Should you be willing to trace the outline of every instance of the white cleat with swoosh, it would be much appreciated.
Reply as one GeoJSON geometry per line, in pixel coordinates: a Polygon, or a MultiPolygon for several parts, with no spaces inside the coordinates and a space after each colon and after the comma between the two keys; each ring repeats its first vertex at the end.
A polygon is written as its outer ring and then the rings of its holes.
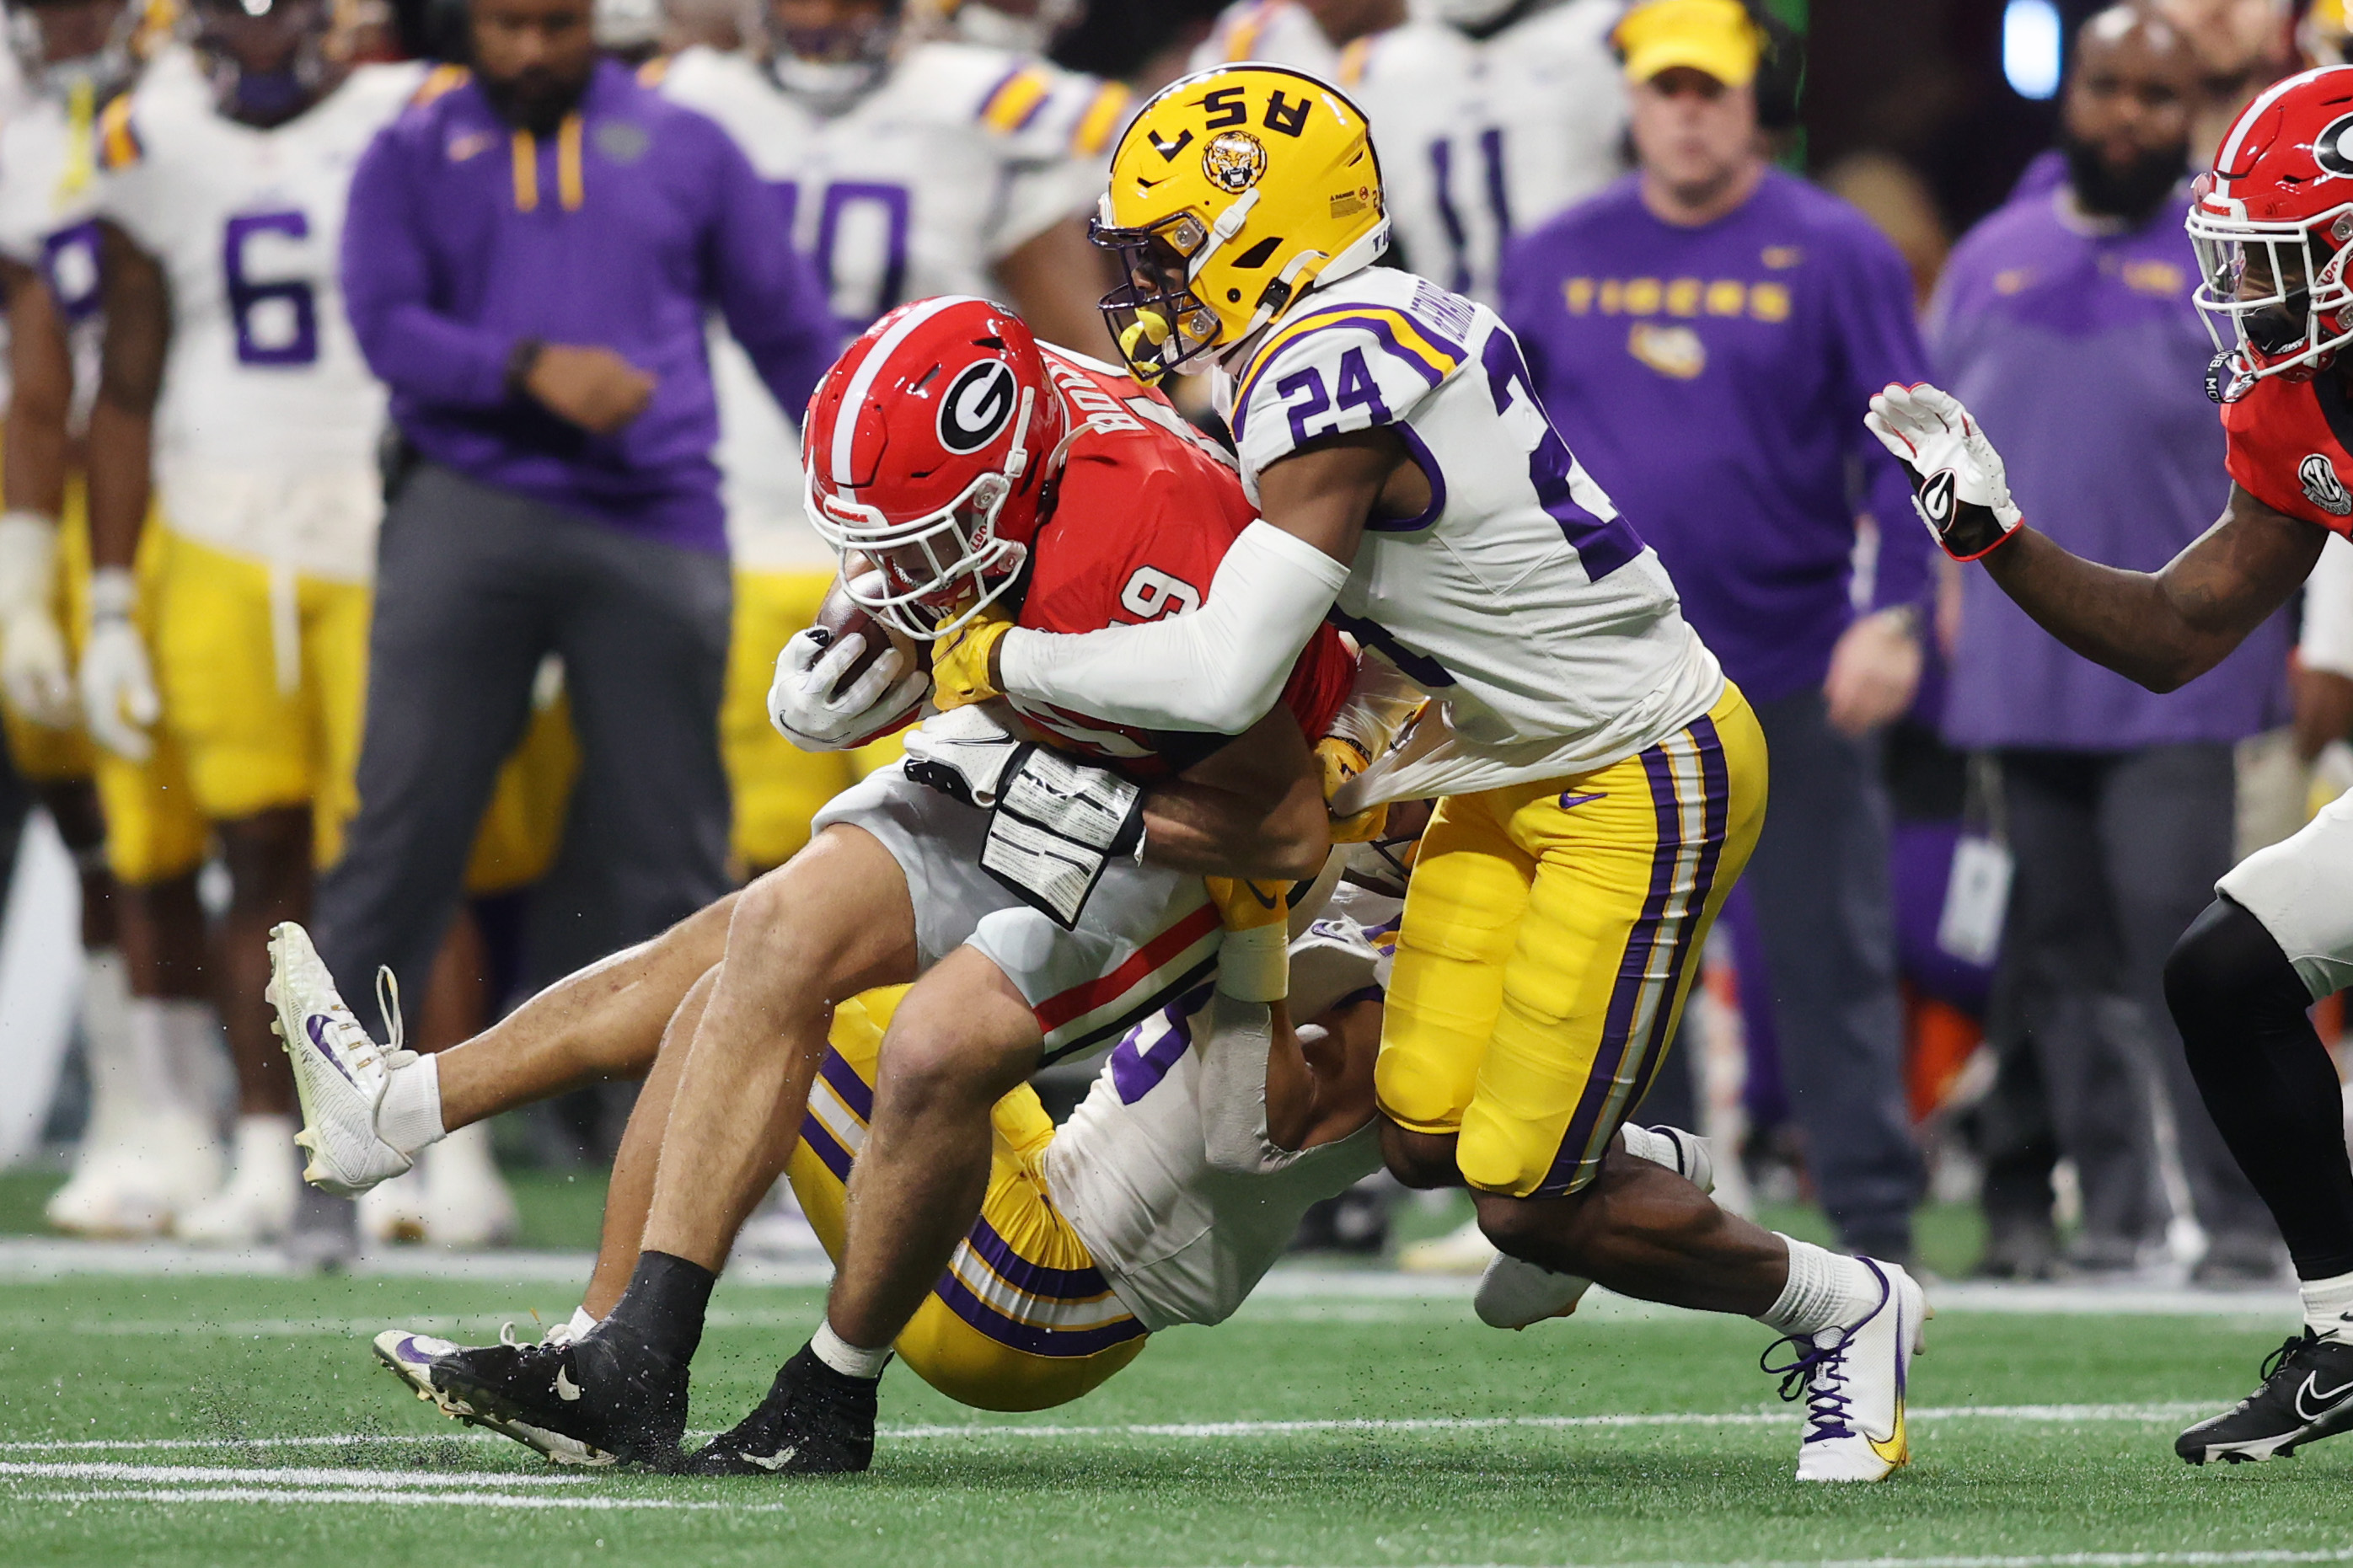
{"type": "Polygon", "coordinates": [[[415,1159],[377,1136],[375,1117],[394,1072],[417,1058],[402,1047],[396,994],[386,971],[379,979],[379,1000],[394,1026],[395,1039],[388,1049],[372,1038],[344,1003],[303,927],[287,921],[273,929],[269,941],[272,973],[266,993],[276,1016],[275,1026],[291,1063],[305,1124],[293,1141],[310,1155],[302,1174],[311,1184],[335,1196],[353,1197],[410,1169],[415,1159]]]}

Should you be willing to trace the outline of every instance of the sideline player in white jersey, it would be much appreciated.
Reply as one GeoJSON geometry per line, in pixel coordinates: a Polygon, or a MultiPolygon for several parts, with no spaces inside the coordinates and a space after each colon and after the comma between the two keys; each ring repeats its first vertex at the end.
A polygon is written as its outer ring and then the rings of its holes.
{"type": "MultiPolygon", "coordinates": [[[[665,95],[711,116],[728,131],[772,189],[799,246],[817,259],[836,313],[853,332],[908,300],[959,293],[1007,300],[1049,341],[1102,353],[1109,347],[1087,302],[1100,288],[1081,216],[1100,177],[1101,157],[1130,102],[1126,89],[1070,73],[1010,49],[920,36],[906,0],[770,0],[750,52],[691,47],[644,69],[665,95]]],[[[810,817],[840,790],[897,754],[894,742],[859,754],[801,752],[772,728],[765,704],[777,648],[811,622],[834,574],[834,555],[807,523],[797,434],[732,341],[713,328],[713,372],[721,418],[720,447],[737,592],[722,736],[735,801],[734,849],[754,873],[780,864],[808,841],[810,817]]]]}
{"type": "MultiPolygon", "coordinates": [[[[100,625],[80,678],[94,735],[119,752],[147,748],[153,724],[185,757],[189,794],[218,841],[232,883],[216,988],[237,1066],[241,1111],[228,1184],[179,1228],[191,1240],[242,1245],[284,1233],[299,1199],[291,1085],[269,1028],[266,931],[280,921],[307,916],[314,868],[334,860],[353,799],[382,479],[376,461],[385,396],[361,357],[340,298],[338,255],[350,173],[360,153],[427,81],[422,65],[344,66],[326,0],[203,0],[186,23],[204,83],[196,92],[155,80],[108,107],[99,124],[105,350],[90,437],[92,552],[101,568],[127,568],[141,548],[152,475],[159,526],[145,547],[158,557],[145,592],[125,574],[96,608],[100,625]]],[[[474,1216],[449,1239],[486,1240],[512,1212],[479,1136],[449,1152],[450,1214],[474,1216]]],[[[493,807],[488,824],[528,844],[478,847],[477,863],[517,868],[527,881],[552,854],[546,816],[493,807]]],[[[542,725],[524,747],[561,756],[561,732],[541,746],[542,725]]]]}
{"type": "MultiPolygon", "coordinates": [[[[204,827],[176,780],[176,754],[134,762],[94,747],[81,724],[69,661],[89,634],[90,582],[86,500],[76,461],[96,375],[99,289],[94,137],[96,114],[138,74],[141,14],[122,0],[53,0],[8,7],[9,41],[26,89],[0,122],[0,287],[5,288],[10,380],[0,522],[0,695],[12,761],[50,813],[79,868],[85,963],[80,1016],[92,1104],[71,1177],[47,1202],[44,1214],[59,1229],[92,1235],[153,1235],[219,1182],[214,1116],[227,1069],[212,1010],[204,996],[206,930],[194,879],[204,851],[204,827]]],[[[189,75],[185,53],[168,50],[148,76],[189,75]]]]}
{"type": "Polygon", "coordinates": [[[1243,0],[1229,8],[1194,58],[1196,68],[1254,59],[1287,66],[1339,84],[1363,110],[1384,150],[1394,264],[1491,305],[1503,247],[1514,233],[1532,229],[1620,174],[1626,102],[1609,36],[1624,7],[1620,0],[1243,0]]]}
{"type": "MultiPolygon", "coordinates": [[[[1121,256],[1129,279],[1103,305],[1138,375],[1210,368],[1261,521],[1239,537],[1194,613],[1081,636],[1053,636],[983,619],[942,640],[933,666],[939,703],[1016,694],[1155,729],[1236,732],[1256,721],[1299,646],[1329,616],[1428,691],[1431,709],[1408,741],[1335,795],[1335,809],[1439,795],[1408,900],[1377,1078],[1389,1169],[1410,1185],[1469,1184],[1489,1238],[1523,1263],[1675,1306],[1753,1315],[1789,1337],[1787,1390],[1809,1402],[1798,1472],[1803,1479],[1880,1479],[1907,1458],[1904,1384],[1926,1307],[1900,1267],[1845,1257],[1758,1229],[1668,1173],[1604,1166],[1601,1155],[1655,1075],[1712,920],[1754,845],[1766,802],[1766,744],[1748,705],[1686,623],[1659,560],[1578,464],[1536,403],[1516,341],[1492,311],[1411,274],[1373,267],[1388,241],[1381,169],[1360,110],[1328,83],[1279,68],[1244,64],[1181,79],[1147,102],[1117,145],[1096,238],[1121,256]]],[[[917,1141],[880,1117],[876,1137],[917,1141]]],[[[924,1172],[901,1172],[911,1194],[925,1190],[924,1172]]],[[[880,1102],[921,1125],[925,1110],[880,1102]]]]}

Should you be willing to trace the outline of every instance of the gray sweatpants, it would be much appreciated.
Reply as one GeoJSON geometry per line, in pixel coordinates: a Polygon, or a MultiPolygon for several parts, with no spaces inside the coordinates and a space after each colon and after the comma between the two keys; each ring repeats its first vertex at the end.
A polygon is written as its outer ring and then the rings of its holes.
{"type": "Polygon", "coordinates": [[[380,538],[357,816],[317,898],[317,942],[322,957],[364,1021],[374,1010],[362,1001],[380,963],[392,966],[412,1007],[421,1003],[431,961],[461,898],[465,866],[500,768],[526,729],[534,675],[547,652],[561,655],[582,760],[558,868],[549,880],[565,887],[567,912],[554,932],[562,952],[534,954],[533,970],[554,970],[645,938],[724,893],[731,805],[717,736],[732,607],[732,579],[725,557],[651,542],[427,464],[407,479],[388,510],[380,538]]]}

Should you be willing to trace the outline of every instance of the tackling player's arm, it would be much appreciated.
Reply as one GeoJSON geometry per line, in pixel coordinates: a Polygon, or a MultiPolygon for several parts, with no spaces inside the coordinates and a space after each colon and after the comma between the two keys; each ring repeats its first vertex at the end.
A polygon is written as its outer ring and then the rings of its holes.
{"type": "MultiPolygon", "coordinates": [[[[1267,466],[1258,479],[1262,519],[1245,529],[1220,563],[1200,608],[1191,613],[1075,636],[1002,629],[987,645],[987,684],[1125,722],[1157,728],[1240,734],[1274,706],[1293,662],[1343,587],[1367,521],[1376,515],[1406,518],[1428,510],[1430,485],[1399,436],[1386,427],[1321,437],[1267,466]]],[[[956,649],[944,649],[943,689],[961,676],[956,649]]]]}
{"type": "Polygon", "coordinates": [[[1282,1006],[1275,1006],[1273,1043],[1267,1060],[1266,1122],[1269,1140],[1281,1148],[1301,1152],[1349,1137],[1369,1122],[1375,1110],[1373,1067],[1385,1012],[1380,1000],[1368,998],[1340,1005],[1293,1031],[1282,1006]]]}
{"type": "Polygon", "coordinates": [[[97,396],[90,416],[88,475],[92,563],[97,569],[131,567],[150,499],[153,423],[171,332],[169,289],[161,266],[112,222],[100,222],[101,300],[105,321],[97,396]]]}
{"type": "Polygon", "coordinates": [[[1289,709],[1279,705],[1241,735],[1173,779],[1154,784],[1144,796],[1144,860],[1192,874],[1269,880],[1304,880],[1317,876],[1329,852],[1330,839],[1320,772],[1289,709]]]}

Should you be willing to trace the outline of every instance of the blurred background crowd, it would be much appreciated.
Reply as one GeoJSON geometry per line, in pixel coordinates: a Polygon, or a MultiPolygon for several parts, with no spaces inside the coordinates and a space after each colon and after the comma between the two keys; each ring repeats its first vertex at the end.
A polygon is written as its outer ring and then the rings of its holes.
{"type": "MultiPolygon", "coordinates": [[[[2029,519],[2084,555],[2153,569],[2218,517],[2228,488],[2182,219],[2189,176],[2263,87],[2348,49],[2344,0],[198,0],[178,16],[104,0],[10,0],[13,79],[0,86],[0,262],[12,331],[0,619],[10,746],[0,797],[10,889],[0,936],[0,1225],[248,1247],[305,1234],[290,1086],[268,1026],[260,936],[277,919],[312,919],[344,984],[388,964],[409,999],[413,1048],[463,1039],[545,980],[655,931],[805,843],[810,814],[892,749],[807,758],[769,731],[761,700],[776,648],[814,614],[832,563],[803,521],[792,416],[839,343],[897,302],[945,290],[1004,298],[1050,340],[1112,358],[1092,303],[1108,280],[1083,232],[1107,149],[1134,102],[1190,68],[1267,58],[1340,83],[1371,121],[1404,265],[1500,310],[1567,443],[1667,562],[1693,621],[1760,710],[1775,758],[1767,835],[1721,927],[1676,1059],[1641,1118],[1706,1130],[1734,1205],[1810,1205],[1849,1247],[2006,1278],[2182,1276],[2219,1287],[2280,1278],[2285,1255],[2192,1092],[2161,998],[2162,957],[2235,858],[2286,836],[2353,779],[2353,551],[2335,541],[2305,605],[2204,679],[2160,698],[2078,660],[1930,547],[1860,416],[1881,384],[1936,378],[1984,419],[2029,519]],[[712,118],[749,168],[649,152],[608,117],[638,92],[712,118]],[[463,79],[430,62],[473,67],[491,109],[479,147],[404,147],[400,110],[463,79]],[[415,304],[458,290],[471,333],[415,304]]],[[[629,1103],[616,1085],[453,1137],[360,1207],[368,1239],[470,1247],[553,1237],[531,1197],[553,1180],[592,1193],[629,1103]]],[[[1487,1244],[1377,1179],[1312,1215],[1299,1245],[1475,1272],[1487,1244]]],[[[744,1246],[813,1247],[781,1195],[744,1246]]],[[[1093,1062],[1053,1068],[1048,1103],[1071,1103],[1093,1062]]]]}

